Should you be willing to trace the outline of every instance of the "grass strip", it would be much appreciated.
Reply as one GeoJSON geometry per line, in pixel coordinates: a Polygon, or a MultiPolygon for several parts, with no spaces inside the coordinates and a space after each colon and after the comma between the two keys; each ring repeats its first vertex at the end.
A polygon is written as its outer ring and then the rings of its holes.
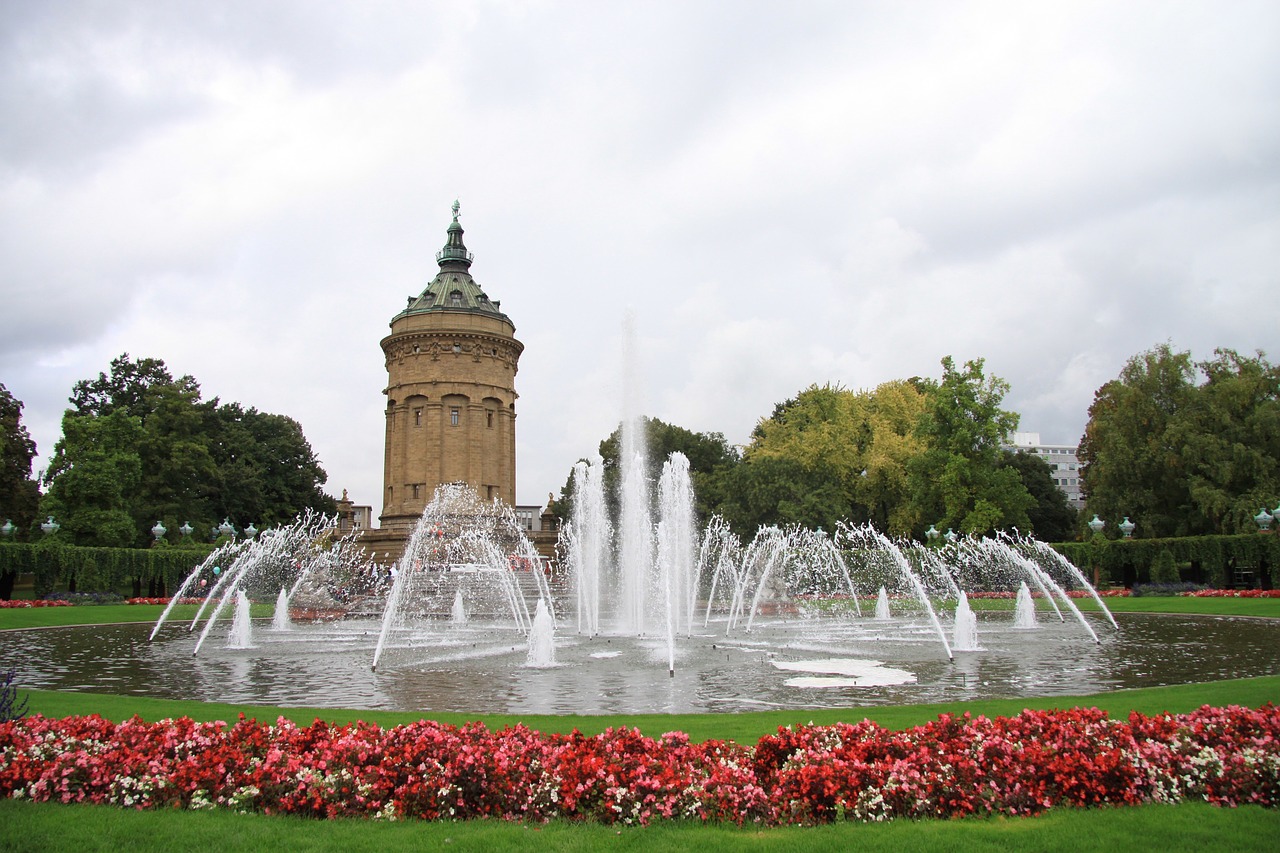
{"type": "MultiPolygon", "coordinates": [[[[1156,613],[1190,615],[1211,615],[1280,618],[1280,598],[1193,597],[1169,596],[1110,597],[1104,599],[1108,609],[1117,613],[1156,613]]],[[[1075,599],[1082,611],[1099,611],[1097,603],[1093,598],[1075,599]]]]}
{"type": "MultiPolygon", "coordinates": [[[[0,630],[111,624],[118,623],[155,623],[164,611],[164,605],[144,605],[111,604],[107,605],[78,605],[58,607],[6,608],[0,609],[0,630]]],[[[169,617],[170,621],[179,623],[193,619],[198,611],[198,605],[179,604],[175,606],[169,617]]],[[[251,608],[251,615],[256,618],[270,617],[274,611],[274,604],[254,604],[251,608]]],[[[222,613],[224,618],[230,618],[229,608],[222,613]]],[[[212,609],[212,605],[206,609],[206,617],[212,609]]]]}
{"type": "Polygon", "coordinates": [[[813,723],[858,722],[865,718],[891,729],[903,729],[929,722],[942,713],[996,716],[1013,716],[1027,708],[1040,709],[1098,707],[1121,719],[1134,710],[1145,714],[1189,712],[1204,705],[1258,707],[1268,702],[1280,703],[1280,675],[1197,684],[1125,690],[1075,696],[997,699],[908,706],[861,706],[838,709],[793,709],[725,714],[691,714],[533,715],[403,712],[212,703],[105,694],[35,690],[27,692],[29,712],[51,717],[96,714],[117,722],[137,715],[149,721],[186,716],[199,721],[235,721],[240,713],[266,722],[282,716],[304,726],[318,719],[340,724],[363,720],[387,727],[428,718],[455,725],[478,720],[493,730],[521,722],[532,730],[565,734],[576,728],[585,734],[597,734],[611,727],[632,727],[653,738],[669,731],[683,731],[695,742],[713,739],[752,744],[781,726],[813,723]]]}
{"type": "Polygon", "coordinates": [[[431,849],[494,851],[522,851],[532,847],[548,851],[678,851],[696,849],[704,853],[799,850],[812,851],[891,851],[895,853],[940,850],[1076,851],[1092,849],[1159,849],[1167,852],[1272,850],[1280,833],[1280,812],[1252,806],[1229,810],[1199,803],[1094,809],[1055,809],[1040,817],[1013,819],[990,818],[943,821],[896,821],[880,824],[849,824],[761,829],[667,821],[642,828],[560,822],[538,825],[493,821],[388,823],[354,820],[313,821],[300,818],[234,814],[225,812],[135,811],[103,806],[71,806],[4,801],[0,805],[0,851],[111,851],[127,849],[133,853],[208,850],[236,853],[265,850],[345,851],[352,853],[431,849]]]}
{"type": "MultiPolygon", "coordinates": [[[[79,605],[68,607],[26,608],[0,608],[0,630],[138,622],[155,623],[165,608],[160,605],[117,605],[79,605]]],[[[1106,598],[1107,608],[1118,613],[1163,613],[1280,618],[1280,598],[1264,598],[1145,596],[1106,598]]],[[[970,606],[975,610],[1014,610],[1014,599],[986,599],[970,598],[970,606]]],[[[197,605],[177,605],[168,618],[177,623],[191,620],[197,612],[197,605]]],[[[251,614],[256,618],[269,618],[274,612],[274,603],[253,604],[251,614]]],[[[1082,611],[1098,611],[1097,603],[1092,597],[1074,600],[1082,611]]],[[[1048,609],[1049,605],[1043,601],[1037,601],[1038,609],[1048,609]]]]}

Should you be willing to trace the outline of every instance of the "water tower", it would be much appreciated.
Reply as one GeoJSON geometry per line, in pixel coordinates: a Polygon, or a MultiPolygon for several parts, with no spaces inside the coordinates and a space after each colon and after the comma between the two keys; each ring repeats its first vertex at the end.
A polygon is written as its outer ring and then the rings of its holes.
{"type": "Polygon", "coordinates": [[[387,371],[383,503],[380,526],[384,532],[404,535],[411,531],[439,484],[468,483],[482,499],[498,498],[515,505],[515,376],[523,344],[514,337],[514,325],[469,273],[473,258],[463,243],[463,229],[459,222],[459,204],[455,201],[445,247],[436,255],[440,271],[417,296],[409,296],[406,307],[391,319],[391,333],[381,341],[387,371]]]}

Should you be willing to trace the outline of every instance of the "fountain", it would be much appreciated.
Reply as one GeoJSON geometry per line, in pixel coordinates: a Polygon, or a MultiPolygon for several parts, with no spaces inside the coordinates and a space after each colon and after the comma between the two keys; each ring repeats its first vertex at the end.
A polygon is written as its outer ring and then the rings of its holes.
{"type": "Polygon", "coordinates": [[[600,630],[600,582],[606,563],[612,528],[606,511],[603,478],[603,463],[597,453],[591,464],[581,460],[574,467],[572,476],[575,497],[572,520],[561,529],[567,543],[563,557],[573,563],[567,567],[569,572],[576,579],[578,630],[581,634],[597,635],[600,630]]]}
{"type": "Polygon", "coordinates": [[[333,534],[337,519],[308,510],[288,525],[266,530],[255,538],[229,542],[216,549],[185,578],[152,629],[150,638],[154,640],[169,618],[175,605],[194,591],[208,589],[187,631],[192,632],[205,620],[192,653],[197,655],[222,614],[231,607],[239,619],[241,596],[267,600],[273,590],[278,590],[273,628],[289,630],[289,610],[297,601],[305,604],[308,612],[327,609],[333,612],[349,612],[357,600],[379,599],[381,590],[361,551],[354,546],[354,534],[342,538],[333,534]]]}
{"type": "Polygon", "coordinates": [[[539,559],[510,508],[498,500],[484,502],[465,483],[439,486],[408,539],[403,555],[393,570],[394,579],[381,612],[381,622],[371,664],[375,670],[390,651],[412,659],[426,642],[432,621],[451,621],[458,626],[455,616],[466,600],[465,621],[469,627],[482,620],[496,631],[512,631],[527,636],[534,621],[527,602],[532,596],[550,608],[553,598],[539,559]]]}
{"type": "Polygon", "coordinates": [[[875,618],[880,621],[887,621],[891,618],[891,614],[887,591],[885,587],[880,586],[877,596],[875,610],[875,618]]]}
{"type": "Polygon", "coordinates": [[[961,590],[955,612],[952,648],[957,651],[979,651],[977,623],[976,617],[970,607],[967,594],[961,590]]]}
{"type": "Polygon", "coordinates": [[[277,596],[275,610],[273,616],[272,629],[278,631],[287,631],[291,629],[292,625],[289,613],[289,598],[287,590],[282,586],[277,596]]]}
{"type": "Polygon", "coordinates": [[[1031,629],[1036,627],[1035,606],[1028,586],[1025,581],[1021,581],[1018,590],[1015,605],[1014,627],[1020,629],[1031,629]]]}
{"type": "Polygon", "coordinates": [[[238,589],[235,594],[236,598],[232,625],[228,635],[227,649],[249,649],[253,647],[250,611],[250,602],[243,589],[238,589]]]}
{"type": "Polygon", "coordinates": [[[536,610],[529,636],[528,645],[527,665],[536,668],[555,667],[555,652],[554,637],[555,625],[545,600],[540,598],[537,603],[536,610]]]}
{"type": "Polygon", "coordinates": [[[732,707],[813,702],[816,692],[964,680],[983,661],[1011,653],[1021,662],[1029,656],[1011,629],[1035,622],[1028,583],[1055,609],[1058,627],[1040,626],[1037,643],[1074,643],[1081,625],[1095,647],[1103,641],[1062,588],[1089,586],[1080,572],[1041,543],[1022,538],[962,539],[937,547],[892,539],[869,525],[839,524],[833,533],[796,527],[762,527],[746,544],[716,516],[698,526],[688,458],[673,452],[655,476],[636,403],[639,393],[631,319],[624,330],[624,392],[617,495],[605,495],[605,466],[599,455],[573,466],[573,515],[562,524],[554,573],[541,562],[509,508],[456,483],[438,488],[413,530],[395,567],[362,570],[354,565],[342,541],[330,545],[329,522],[308,518],[272,536],[226,546],[195,570],[182,587],[215,577],[191,631],[204,621],[196,652],[224,609],[265,591],[277,592],[277,631],[256,638],[259,654],[320,652],[329,664],[362,656],[375,693],[426,680],[437,697],[457,688],[463,704],[493,690],[543,695],[553,704],[576,691],[625,703],[632,710],[680,710],[693,694],[697,705],[728,701],[732,707]],[[1016,626],[992,612],[982,613],[982,645],[968,591],[1011,591],[1020,583],[1016,626]],[[288,618],[290,613],[337,617],[325,623],[288,618]],[[956,614],[948,632],[938,614],[944,605],[956,614]],[[874,620],[864,616],[861,601],[875,598],[874,620]],[[959,673],[952,649],[968,653],[959,673]],[[777,682],[772,672],[805,673],[777,682]],[[653,681],[660,666],[669,677],[653,681]]]}

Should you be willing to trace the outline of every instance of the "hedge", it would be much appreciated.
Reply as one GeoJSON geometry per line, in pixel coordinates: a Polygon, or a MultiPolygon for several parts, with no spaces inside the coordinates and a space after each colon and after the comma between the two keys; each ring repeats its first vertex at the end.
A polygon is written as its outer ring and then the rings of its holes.
{"type": "Polygon", "coordinates": [[[1280,565],[1280,534],[1255,532],[1243,534],[1153,539],[1101,539],[1076,543],[1061,543],[1051,546],[1087,574],[1087,567],[1100,566],[1111,579],[1118,581],[1127,577],[1138,579],[1154,565],[1162,551],[1167,549],[1178,563],[1190,563],[1202,576],[1202,580],[1215,587],[1228,587],[1234,580],[1227,572],[1233,561],[1236,566],[1257,569],[1270,567],[1273,579],[1275,568],[1280,565]]]}
{"type": "Polygon", "coordinates": [[[15,574],[32,574],[34,581],[34,590],[37,596],[44,596],[60,587],[67,588],[74,579],[77,591],[115,591],[127,585],[141,586],[144,590],[162,585],[165,590],[173,590],[214,549],[208,545],[188,547],[158,547],[147,549],[84,547],[52,544],[0,543],[0,575],[15,574]]]}

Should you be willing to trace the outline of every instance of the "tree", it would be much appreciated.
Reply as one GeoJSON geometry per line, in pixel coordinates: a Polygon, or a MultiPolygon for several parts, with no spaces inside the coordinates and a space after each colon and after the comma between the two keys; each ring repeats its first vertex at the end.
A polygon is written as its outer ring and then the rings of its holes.
{"type": "MultiPolygon", "coordinates": [[[[38,500],[38,485],[31,477],[31,465],[36,453],[36,446],[21,419],[23,403],[12,396],[4,385],[0,383],[0,525],[11,522],[16,528],[10,536],[19,536],[33,526],[38,500]]],[[[17,572],[0,572],[0,599],[10,599],[17,572]]]]}
{"type": "Polygon", "coordinates": [[[1053,470],[1049,463],[1035,454],[1021,451],[1015,452],[1005,450],[998,465],[1016,470],[1033,503],[1027,510],[1030,526],[1028,532],[1045,541],[1060,542],[1072,540],[1077,532],[1077,513],[1068,503],[1065,494],[1053,483],[1053,470]]]}
{"type": "Polygon", "coordinates": [[[18,528],[25,530],[34,522],[38,496],[37,484],[31,477],[31,465],[36,453],[36,446],[21,418],[23,403],[12,396],[4,385],[0,383],[0,519],[11,519],[18,528]]]}
{"type": "Polygon", "coordinates": [[[291,418],[229,403],[217,407],[212,451],[216,474],[218,513],[238,523],[277,524],[289,521],[302,510],[308,508],[331,514],[336,508],[335,500],[319,488],[328,479],[299,424],[291,418]]]}
{"type": "Polygon", "coordinates": [[[772,525],[783,526],[794,524],[833,530],[838,521],[848,518],[849,504],[845,486],[832,468],[807,467],[795,460],[782,456],[761,456],[741,461],[738,465],[723,469],[710,479],[707,503],[713,512],[722,516],[733,531],[743,538],[749,538],[760,526],[772,525]]]}
{"type": "Polygon", "coordinates": [[[904,535],[915,525],[907,484],[907,462],[923,449],[917,431],[925,399],[911,382],[888,382],[871,391],[853,392],[835,385],[810,386],[794,398],[776,406],[771,417],[758,423],[753,433],[753,441],[744,456],[743,471],[734,474],[743,483],[729,495],[757,495],[755,503],[722,512],[742,527],[793,521],[811,527],[831,529],[836,520],[873,523],[877,528],[904,535]],[[771,493],[796,496],[774,509],[757,497],[771,493]],[[773,476],[783,480],[766,488],[763,481],[773,476]],[[788,464],[761,465],[765,460],[784,461],[788,464]]]}
{"type": "Polygon", "coordinates": [[[1253,517],[1263,505],[1270,509],[1280,493],[1280,367],[1269,364],[1261,352],[1251,359],[1228,349],[1217,349],[1214,358],[1197,364],[1206,381],[1196,389],[1183,417],[1176,418],[1170,429],[1170,445],[1181,446],[1190,500],[1204,531],[1226,534],[1249,532],[1256,529],[1253,517]]]}
{"type": "Polygon", "coordinates": [[[121,408],[143,421],[152,414],[154,407],[150,392],[157,387],[177,385],[199,397],[199,386],[189,374],[175,381],[162,360],[149,358],[132,360],[127,352],[112,360],[109,375],[101,372],[96,380],[82,380],[75,383],[70,401],[75,408],[75,415],[106,415],[121,408]]]}
{"type": "Polygon", "coordinates": [[[1189,521],[1190,496],[1180,448],[1172,442],[1171,424],[1185,410],[1194,391],[1194,368],[1188,352],[1175,353],[1167,343],[1130,358],[1118,378],[1105,384],[1096,392],[1078,455],[1083,467],[1081,476],[1088,514],[1096,514],[1106,520],[1128,516],[1137,526],[1138,535],[1158,537],[1189,535],[1205,532],[1189,521]]]}
{"type": "Polygon", "coordinates": [[[61,534],[77,545],[129,547],[138,543],[138,528],[133,509],[142,477],[142,463],[137,449],[143,436],[140,420],[124,408],[99,416],[77,416],[68,411],[63,420],[63,434],[56,447],[54,460],[44,478],[48,491],[42,502],[42,513],[55,516],[61,524],[61,534]]]}
{"type": "Polygon", "coordinates": [[[132,359],[126,353],[111,361],[110,373],[76,383],[63,422],[63,433],[46,476],[49,507],[77,544],[144,546],[150,542],[149,529],[159,520],[172,531],[186,521],[202,532],[226,517],[239,527],[283,523],[308,507],[331,513],[336,503],[320,489],[327,478],[297,422],[287,417],[201,399],[200,385],[190,375],[174,379],[160,359],[132,359]]]}
{"type": "MultiPolygon", "coordinates": [[[[640,427],[644,436],[648,467],[647,477],[653,493],[665,462],[673,452],[683,453],[689,460],[691,477],[697,501],[696,511],[704,518],[712,511],[710,502],[717,489],[712,484],[713,475],[738,463],[738,454],[721,433],[699,433],[653,418],[643,417],[640,427]]],[[[621,475],[619,460],[622,443],[622,424],[616,430],[600,442],[599,451],[604,469],[603,479],[606,498],[612,515],[616,517],[618,488],[621,475]]],[[[574,500],[573,478],[571,471],[560,498],[554,502],[554,510],[561,519],[571,517],[574,500]]]]}
{"type": "Polygon", "coordinates": [[[963,372],[957,370],[950,356],[942,359],[943,373],[941,381],[917,380],[925,390],[926,403],[918,434],[925,446],[924,452],[913,458],[909,466],[912,498],[918,518],[940,527],[957,528],[964,533],[983,534],[999,528],[1027,529],[1031,524],[1027,513],[1034,503],[1015,468],[1000,466],[1002,448],[1018,425],[1018,414],[1000,408],[1009,384],[997,377],[985,378],[983,358],[966,362],[963,372]]]}
{"type": "Polygon", "coordinates": [[[1240,533],[1255,529],[1252,516],[1280,492],[1280,369],[1268,363],[1263,352],[1248,358],[1228,349],[1217,349],[1213,359],[1193,364],[1189,351],[1175,352],[1168,343],[1131,357],[1118,378],[1105,384],[1096,392],[1080,453],[1088,511],[1106,519],[1127,516],[1136,523],[1138,536],[1155,537],[1240,533]]]}

